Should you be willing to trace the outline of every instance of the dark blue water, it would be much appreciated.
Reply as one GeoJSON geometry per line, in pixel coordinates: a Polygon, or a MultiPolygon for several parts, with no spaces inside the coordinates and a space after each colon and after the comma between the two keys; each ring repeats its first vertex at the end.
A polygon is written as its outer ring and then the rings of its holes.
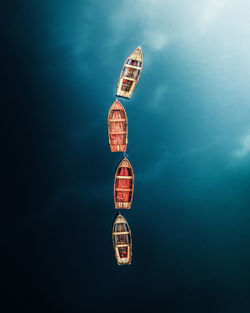
{"type": "Polygon", "coordinates": [[[249,213],[250,189],[250,125],[249,87],[250,77],[249,4],[244,1],[195,1],[190,2],[154,1],[57,1],[53,0],[40,2],[28,1],[6,5],[3,11],[3,61],[2,72],[5,78],[2,123],[4,127],[4,138],[2,142],[4,196],[2,200],[1,238],[3,269],[3,289],[9,310],[14,308],[21,312],[56,312],[131,311],[183,313],[246,313],[250,311],[250,249],[249,213]],[[135,174],[135,191],[132,209],[124,214],[132,230],[133,242],[133,263],[128,267],[116,266],[111,238],[111,227],[116,211],[113,204],[113,181],[115,169],[123,155],[109,151],[106,125],[107,113],[115,98],[116,85],[123,63],[128,55],[138,44],[142,45],[144,56],[144,70],[131,100],[121,100],[127,112],[129,123],[129,143],[127,152],[135,174]]]}

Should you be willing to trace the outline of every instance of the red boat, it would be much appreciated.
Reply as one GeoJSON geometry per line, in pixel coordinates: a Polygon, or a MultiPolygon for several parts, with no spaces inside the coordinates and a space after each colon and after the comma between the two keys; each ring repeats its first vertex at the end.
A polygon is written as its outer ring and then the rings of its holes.
{"type": "Polygon", "coordinates": [[[127,148],[128,138],[128,125],[127,116],[124,108],[122,104],[117,100],[111,105],[108,115],[108,131],[109,141],[111,152],[125,152],[127,148]]]}
{"type": "Polygon", "coordinates": [[[126,157],[124,157],[118,166],[115,174],[114,187],[114,198],[115,208],[120,209],[130,209],[132,204],[134,187],[134,175],[132,167],[130,163],[126,157]]]}

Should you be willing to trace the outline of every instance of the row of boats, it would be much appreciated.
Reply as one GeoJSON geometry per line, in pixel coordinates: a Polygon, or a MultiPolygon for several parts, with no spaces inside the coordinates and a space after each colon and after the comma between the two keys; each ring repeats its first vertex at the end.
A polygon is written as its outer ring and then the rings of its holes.
{"type": "MultiPolygon", "coordinates": [[[[111,152],[121,152],[125,153],[127,149],[128,139],[128,121],[126,112],[122,104],[116,99],[113,104],[112,104],[108,113],[108,135],[111,152]]],[[[114,181],[114,205],[116,209],[131,209],[133,199],[134,187],[134,174],[133,169],[127,157],[125,155],[116,169],[114,181]]],[[[134,91],[140,77],[143,66],[143,56],[141,47],[137,47],[129,56],[124,63],[117,86],[116,96],[119,97],[130,99],[134,91]]],[[[115,251],[115,255],[118,265],[127,265],[131,264],[132,258],[132,239],[130,227],[126,219],[118,212],[113,224],[112,233],[113,246],[115,251]]]]}

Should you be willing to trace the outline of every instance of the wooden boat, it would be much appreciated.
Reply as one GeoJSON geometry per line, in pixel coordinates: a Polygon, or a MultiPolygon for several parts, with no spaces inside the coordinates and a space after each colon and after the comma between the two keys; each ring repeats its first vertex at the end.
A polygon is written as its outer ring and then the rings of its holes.
{"type": "Polygon", "coordinates": [[[127,222],[125,218],[120,214],[119,213],[115,220],[113,225],[112,234],[113,246],[115,251],[115,255],[118,265],[130,265],[132,260],[132,242],[131,231],[127,222]]]}
{"type": "Polygon", "coordinates": [[[126,157],[124,157],[118,166],[116,170],[114,182],[114,198],[115,208],[120,209],[130,209],[132,204],[134,187],[134,175],[132,167],[130,163],[126,157]]]}
{"type": "Polygon", "coordinates": [[[143,56],[141,47],[139,46],[132,52],[126,60],[123,66],[118,83],[117,88],[117,96],[127,98],[129,99],[131,97],[140,77],[141,72],[143,67],[143,56]]]}
{"type": "Polygon", "coordinates": [[[128,124],[126,112],[122,104],[117,100],[111,105],[108,115],[108,133],[109,141],[111,152],[125,152],[127,148],[128,138],[128,124]]]}

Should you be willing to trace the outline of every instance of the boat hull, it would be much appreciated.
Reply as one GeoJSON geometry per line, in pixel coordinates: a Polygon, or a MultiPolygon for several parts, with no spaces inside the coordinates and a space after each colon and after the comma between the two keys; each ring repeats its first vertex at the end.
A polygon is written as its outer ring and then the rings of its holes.
{"type": "Polygon", "coordinates": [[[117,91],[116,96],[121,97],[129,99],[132,95],[135,89],[140,77],[142,71],[143,65],[143,56],[141,47],[137,47],[129,56],[126,60],[123,66],[123,68],[121,72],[117,86],[117,91]]]}
{"type": "Polygon", "coordinates": [[[121,214],[118,214],[113,224],[112,233],[112,237],[113,245],[115,253],[116,260],[118,265],[130,265],[132,261],[132,240],[131,231],[127,221],[126,220],[121,214]]]}
{"type": "Polygon", "coordinates": [[[122,159],[117,168],[115,173],[114,186],[114,200],[115,208],[118,209],[130,209],[132,204],[134,189],[134,176],[133,169],[130,163],[126,157],[122,159]]]}
{"type": "Polygon", "coordinates": [[[122,104],[117,100],[111,105],[108,115],[108,131],[109,143],[111,151],[112,152],[125,152],[127,148],[128,138],[128,122],[126,112],[122,104]]]}

